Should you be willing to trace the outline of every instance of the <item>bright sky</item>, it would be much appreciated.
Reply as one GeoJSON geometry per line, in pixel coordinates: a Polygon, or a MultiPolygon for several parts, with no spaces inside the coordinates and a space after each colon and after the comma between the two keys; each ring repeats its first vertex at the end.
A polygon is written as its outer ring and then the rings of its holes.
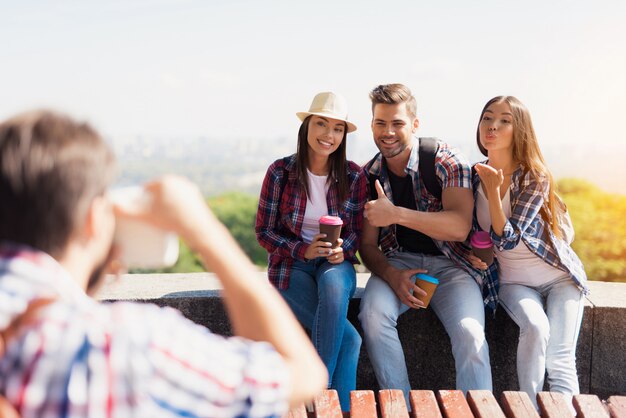
{"type": "Polygon", "coordinates": [[[351,146],[371,146],[369,90],[377,84],[395,82],[407,84],[417,97],[422,136],[440,136],[469,153],[474,152],[475,130],[479,112],[486,101],[497,94],[514,94],[530,108],[543,150],[557,175],[587,177],[606,188],[624,191],[626,136],[622,128],[626,106],[626,1],[498,1],[494,0],[418,1],[242,1],[158,0],[89,2],[84,0],[0,1],[0,119],[30,107],[54,107],[91,120],[107,137],[161,136],[203,136],[220,140],[243,137],[264,139],[279,136],[295,140],[299,123],[293,113],[307,109],[315,92],[334,90],[348,98],[351,119],[360,127],[351,146]]]}

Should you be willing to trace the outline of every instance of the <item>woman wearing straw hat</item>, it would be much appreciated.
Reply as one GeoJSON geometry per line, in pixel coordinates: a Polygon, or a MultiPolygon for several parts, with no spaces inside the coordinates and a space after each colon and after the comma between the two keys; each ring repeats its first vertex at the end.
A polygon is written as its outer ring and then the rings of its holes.
{"type": "Polygon", "coordinates": [[[332,92],[316,94],[308,111],[296,113],[302,123],[299,130],[296,154],[277,160],[269,167],[263,183],[256,220],[256,233],[258,241],[269,253],[268,278],[276,286],[303,325],[310,330],[314,344],[329,373],[329,387],[337,390],[343,410],[349,410],[350,391],[356,387],[356,371],[361,342],[360,336],[347,318],[348,303],[356,289],[356,276],[353,264],[359,263],[355,255],[358,247],[363,220],[362,213],[367,197],[367,181],[362,169],[356,164],[346,159],[346,135],[357,127],[347,120],[347,106],[344,98],[332,92]],[[334,244],[324,241],[326,234],[320,234],[319,220],[326,215],[342,218],[341,236],[334,244]]]}

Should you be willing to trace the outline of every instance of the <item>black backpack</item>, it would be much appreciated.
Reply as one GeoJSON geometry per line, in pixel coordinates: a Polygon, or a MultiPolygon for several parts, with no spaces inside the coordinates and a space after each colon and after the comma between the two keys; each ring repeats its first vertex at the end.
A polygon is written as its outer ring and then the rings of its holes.
{"type": "MultiPolygon", "coordinates": [[[[442,188],[437,179],[435,171],[435,157],[438,150],[437,138],[431,137],[419,137],[419,173],[426,188],[430,194],[441,200],[442,188]]],[[[370,177],[370,193],[372,196],[376,196],[375,187],[375,177],[370,177]]]]}

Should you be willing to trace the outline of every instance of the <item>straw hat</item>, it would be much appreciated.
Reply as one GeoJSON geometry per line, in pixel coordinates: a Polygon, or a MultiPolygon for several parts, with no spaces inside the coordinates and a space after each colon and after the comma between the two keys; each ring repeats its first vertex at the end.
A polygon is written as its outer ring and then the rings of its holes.
{"type": "Polygon", "coordinates": [[[314,98],[308,112],[297,112],[296,114],[301,121],[310,115],[315,115],[338,120],[346,122],[348,133],[356,130],[358,128],[354,124],[348,121],[347,104],[343,96],[330,92],[323,92],[317,94],[314,98]]]}

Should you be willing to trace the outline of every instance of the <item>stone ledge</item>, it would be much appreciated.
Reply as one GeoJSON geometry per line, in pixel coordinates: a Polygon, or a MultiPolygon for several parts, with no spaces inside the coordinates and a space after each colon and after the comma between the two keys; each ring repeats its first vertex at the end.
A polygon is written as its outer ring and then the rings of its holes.
{"type": "MultiPolygon", "coordinates": [[[[577,350],[577,365],[582,393],[593,393],[603,398],[618,394],[626,394],[626,283],[590,282],[591,294],[586,301],[583,322],[577,350]]],[[[161,306],[170,306],[180,310],[188,318],[222,335],[231,335],[230,325],[220,298],[220,283],[212,273],[191,273],[185,274],[124,275],[115,281],[109,278],[98,296],[102,300],[131,300],[155,303],[161,306]]],[[[400,317],[398,327],[408,366],[412,388],[435,390],[455,387],[454,364],[448,336],[431,309],[423,311],[411,311],[400,317]]],[[[503,310],[499,309],[495,318],[486,319],[487,337],[490,349],[495,395],[505,390],[517,390],[516,363],[516,351],[519,329],[503,310]]],[[[366,351],[362,348],[358,372],[357,388],[378,390],[378,388],[366,351]]],[[[357,276],[358,287],[349,309],[348,318],[362,334],[357,318],[359,301],[369,275],[362,273],[357,276]]],[[[265,280],[265,272],[258,272],[258,280],[265,280]]]]}

